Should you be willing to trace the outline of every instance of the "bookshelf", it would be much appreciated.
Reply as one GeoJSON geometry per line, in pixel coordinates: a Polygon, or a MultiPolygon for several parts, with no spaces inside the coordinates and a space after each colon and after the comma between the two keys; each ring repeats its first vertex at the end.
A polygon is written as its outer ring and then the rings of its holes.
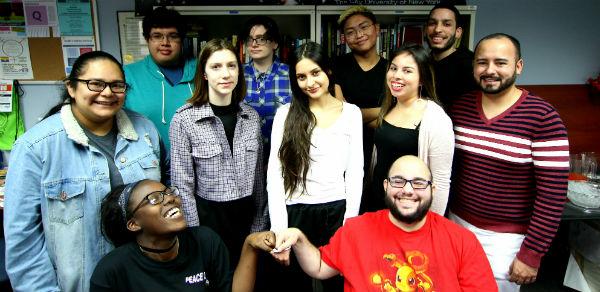
{"type": "Polygon", "coordinates": [[[192,47],[192,53],[196,55],[204,42],[213,38],[223,38],[230,39],[239,46],[241,61],[248,61],[240,35],[247,20],[254,16],[263,15],[269,16],[278,24],[282,39],[278,51],[282,60],[285,61],[290,51],[303,42],[316,39],[315,19],[315,5],[295,5],[277,6],[256,5],[252,6],[169,6],[185,17],[190,29],[188,33],[188,41],[191,40],[191,44],[186,45],[192,47]],[[195,45],[198,41],[197,50],[195,45]]]}
{"type": "MultiPolygon", "coordinates": [[[[264,15],[271,17],[277,22],[283,39],[278,52],[281,58],[285,62],[289,53],[298,45],[308,40],[316,41],[323,45],[330,56],[338,55],[348,51],[337,28],[337,17],[350,6],[324,5],[263,5],[241,6],[188,6],[168,6],[180,13],[186,20],[190,29],[187,37],[184,41],[184,49],[187,55],[196,55],[202,47],[202,43],[213,38],[229,38],[239,46],[239,53],[243,62],[248,61],[244,49],[243,41],[239,37],[246,21],[253,16],[264,15]]],[[[429,5],[379,5],[377,6],[367,6],[376,16],[381,28],[378,44],[381,53],[385,57],[397,46],[401,44],[403,36],[410,35],[412,40],[418,39],[424,30],[429,12],[433,6],[429,5]]],[[[133,12],[119,12],[119,25],[122,55],[125,64],[136,61],[147,54],[146,44],[141,35],[141,23],[142,17],[136,17],[133,12]]],[[[463,24],[463,36],[461,40],[461,45],[473,50],[476,11],[477,7],[473,5],[457,6],[461,14],[461,20],[463,24]]]]}
{"type": "MultiPolygon", "coordinates": [[[[367,6],[375,15],[380,25],[380,33],[377,45],[382,56],[387,57],[394,48],[399,46],[402,42],[403,36],[410,40],[419,39],[419,35],[425,30],[429,11],[434,7],[429,5],[392,5],[390,6],[367,6]]],[[[349,51],[343,40],[337,27],[337,20],[339,15],[350,6],[339,6],[326,5],[322,6],[316,6],[316,17],[317,39],[326,49],[330,56],[340,55],[349,51]]],[[[473,49],[476,10],[476,6],[470,5],[456,7],[461,12],[461,20],[463,24],[463,35],[461,39],[461,45],[473,49]]],[[[421,37],[422,44],[426,46],[426,44],[421,37]]]]}

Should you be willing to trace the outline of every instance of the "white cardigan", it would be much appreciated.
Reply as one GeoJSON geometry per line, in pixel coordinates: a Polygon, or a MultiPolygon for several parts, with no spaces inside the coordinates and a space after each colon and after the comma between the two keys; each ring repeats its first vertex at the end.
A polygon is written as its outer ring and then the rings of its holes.
{"type": "Polygon", "coordinates": [[[291,105],[287,104],[278,109],[274,119],[271,137],[271,148],[267,174],[267,183],[268,201],[271,224],[271,230],[278,231],[288,227],[288,217],[286,205],[301,204],[318,204],[341,200],[346,200],[346,208],[344,219],[357,216],[359,210],[362,192],[363,171],[362,128],[362,117],[359,108],[352,104],[344,103],[341,115],[329,128],[314,128],[311,138],[310,156],[311,160],[306,179],[306,192],[302,193],[300,188],[296,190],[290,195],[285,193],[280,161],[278,154],[282,140],[285,121],[291,105]]]}
{"type": "Polygon", "coordinates": [[[433,101],[428,100],[427,107],[422,118],[419,132],[418,143],[418,157],[422,159],[429,167],[432,173],[433,178],[433,182],[436,188],[433,197],[433,201],[430,210],[443,216],[447,206],[448,201],[455,139],[453,129],[452,121],[442,108],[433,101]]]}

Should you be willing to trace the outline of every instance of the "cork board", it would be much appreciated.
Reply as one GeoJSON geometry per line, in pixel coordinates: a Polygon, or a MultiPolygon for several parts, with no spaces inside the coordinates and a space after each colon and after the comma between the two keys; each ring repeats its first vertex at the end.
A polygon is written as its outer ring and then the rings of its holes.
{"type": "Polygon", "coordinates": [[[61,38],[48,37],[40,38],[35,38],[28,38],[31,61],[34,78],[33,80],[61,80],[65,78],[61,38]]]}

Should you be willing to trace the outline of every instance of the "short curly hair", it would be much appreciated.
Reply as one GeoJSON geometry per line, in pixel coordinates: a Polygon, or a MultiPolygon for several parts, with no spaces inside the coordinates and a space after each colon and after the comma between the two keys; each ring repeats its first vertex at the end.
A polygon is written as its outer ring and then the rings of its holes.
{"type": "Polygon", "coordinates": [[[182,38],[186,36],[187,31],[187,27],[186,23],[180,13],[172,9],[170,9],[161,6],[156,8],[150,13],[145,16],[142,22],[143,35],[146,41],[149,39],[151,28],[168,28],[175,27],[178,33],[182,38]]]}

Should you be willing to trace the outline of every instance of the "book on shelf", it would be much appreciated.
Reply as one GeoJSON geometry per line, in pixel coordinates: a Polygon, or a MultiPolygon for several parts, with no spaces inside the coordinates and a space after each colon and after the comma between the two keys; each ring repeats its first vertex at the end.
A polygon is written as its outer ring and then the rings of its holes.
{"type": "MultiPolygon", "coordinates": [[[[407,23],[398,22],[400,23],[386,24],[380,24],[380,29],[376,44],[376,48],[382,57],[387,58],[404,43],[411,42],[423,45],[423,24],[407,23]]],[[[323,38],[321,41],[327,54],[332,57],[340,56],[351,51],[346,44],[343,34],[328,22],[328,24],[322,27],[322,34],[323,38]]]]}
{"type": "Polygon", "coordinates": [[[404,27],[403,25],[402,38],[402,43],[413,43],[421,45],[423,45],[423,26],[419,25],[405,25],[404,27]]]}

